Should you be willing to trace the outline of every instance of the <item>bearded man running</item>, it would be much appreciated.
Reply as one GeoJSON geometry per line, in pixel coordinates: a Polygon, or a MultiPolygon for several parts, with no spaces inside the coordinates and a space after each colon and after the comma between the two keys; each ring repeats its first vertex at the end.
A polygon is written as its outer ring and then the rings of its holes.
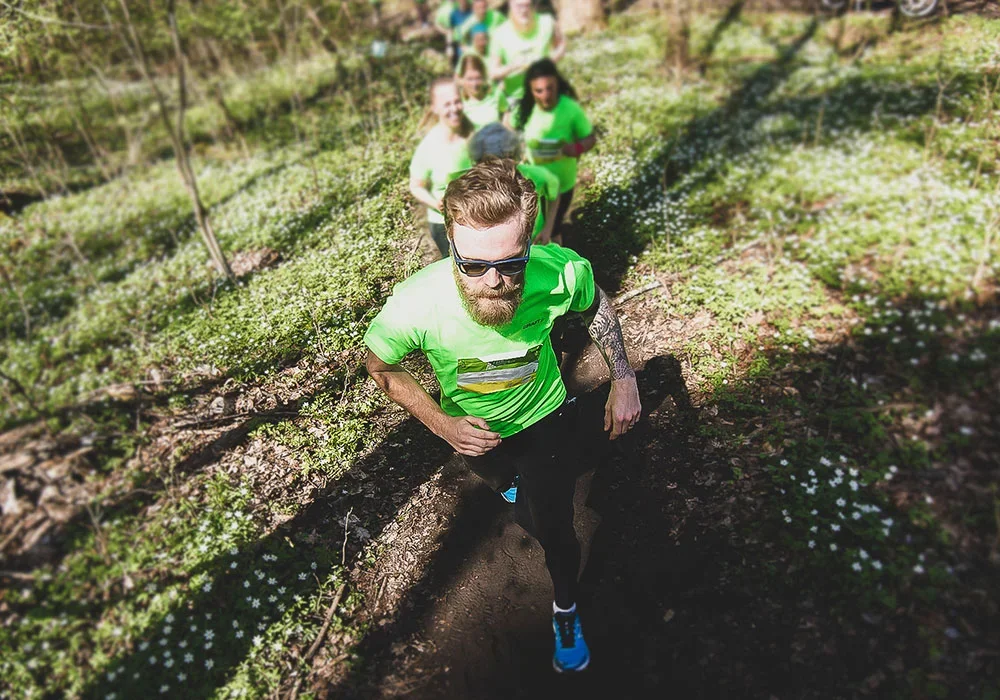
{"type": "Polygon", "coordinates": [[[515,520],[541,543],[553,585],[554,668],[560,672],[584,670],[591,659],[576,606],[581,549],[573,527],[573,497],[580,460],[575,398],[568,398],[549,336],[555,319],[568,313],[584,314],[592,338],[609,366],[612,383],[605,411],[605,429],[614,440],[638,422],[641,410],[635,375],[628,362],[618,318],[606,294],[595,283],[590,263],[574,252],[556,245],[530,246],[537,209],[536,187],[519,172],[512,160],[491,160],[477,165],[447,186],[443,211],[451,254],[399,283],[365,334],[368,372],[386,394],[459,452],[471,470],[515,506],[515,520]],[[440,406],[400,363],[411,351],[423,351],[441,384],[440,406]]]}

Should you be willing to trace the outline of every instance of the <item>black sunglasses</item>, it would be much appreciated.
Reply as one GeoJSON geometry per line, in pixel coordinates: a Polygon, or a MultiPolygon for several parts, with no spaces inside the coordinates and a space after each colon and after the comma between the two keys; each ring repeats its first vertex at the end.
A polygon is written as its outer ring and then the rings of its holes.
{"type": "Polygon", "coordinates": [[[461,257],[452,240],[451,245],[452,256],[461,273],[469,277],[479,277],[485,275],[490,268],[495,268],[502,276],[511,277],[519,274],[524,271],[529,260],[530,246],[530,240],[524,255],[497,261],[489,261],[466,259],[461,257]]]}

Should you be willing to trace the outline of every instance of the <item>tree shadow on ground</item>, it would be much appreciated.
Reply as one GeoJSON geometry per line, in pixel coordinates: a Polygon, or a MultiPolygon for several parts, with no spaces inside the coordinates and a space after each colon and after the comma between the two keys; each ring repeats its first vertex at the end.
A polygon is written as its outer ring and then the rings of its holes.
{"type": "MultiPolygon", "coordinates": [[[[916,696],[942,686],[962,697],[980,697],[995,672],[997,605],[988,588],[993,573],[990,489],[1000,484],[1000,413],[988,386],[996,374],[988,358],[967,359],[947,370],[956,351],[969,358],[997,338],[986,322],[1000,312],[995,300],[975,312],[978,331],[929,338],[919,330],[926,300],[918,296],[894,301],[904,318],[903,343],[894,343],[875,318],[872,337],[859,332],[817,350],[767,349],[768,374],[745,374],[737,382],[702,397],[698,421],[687,420],[663,401],[671,374],[658,357],[640,375],[647,415],[633,435],[608,449],[588,443],[587,453],[599,464],[587,504],[602,517],[582,579],[581,609],[593,656],[592,666],[579,677],[560,677],[547,668],[552,646],[546,611],[549,589],[529,546],[497,548],[509,515],[493,492],[473,482],[464,490],[434,558],[392,613],[360,644],[360,663],[326,692],[345,697],[482,698],[535,697],[554,693],[596,698],[619,692],[626,677],[633,697],[773,698],[852,697],[864,689],[879,696],[916,696]],[[878,420],[881,405],[852,386],[878,386],[878,396],[909,395],[908,415],[936,405],[941,422],[924,428],[921,439],[958,431],[958,421],[968,421],[982,438],[977,443],[946,440],[929,443],[926,467],[915,466],[906,420],[878,420]],[[782,457],[791,461],[790,471],[806,482],[811,467],[830,479],[839,466],[905,464],[897,479],[852,492],[846,482],[812,501],[782,494],[795,486],[778,465],[782,457]],[[880,504],[881,511],[848,521],[836,539],[845,555],[809,550],[804,541],[813,536],[825,546],[830,538],[810,533],[807,525],[837,523],[835,497],[880,504]],[[956,551],[938,547],[940,531],[919,509],[925,493],[934,493],[941,525],[965,543],[956,551]],[[885,569],[854,573],[845,552],[864,547],[885,569]],[[917,552],[927,553],[926,568],[953,566],[957,574],[951,580],[913,575],[917,552]],[[876,533],[887,516],[899,521],[890,538],[876,533]],[[475,597],[466,591],[474,581],[492,578],[475,597]],[[783,523],[783,509],[793,510],[796,524],[783,523]],[[918,365],[909,361],[920,346],[927,348],[918,365]],[[810,520],[809,506],[821,511],[810,520]]],[[[590,425],[580,433],[599,436],[606,385],[587,396],[590,425]]],[[[951,308],[936,311],[935,322],[959,315],[951,308]]]]}
{"type": "MultiPolygon", "coordinates": [[[[101,528],[95,521],[95,511],[99,520],[105,522],[128,520],[151,507],[155,509],[171,488],[176,489],[188,478],[203,471],[231,450],[245,443],[249,435],[259,428],[299,415],[304,405],[317,394],[340,389],[345,381],[344,372],[333,372],[318,383],[308,395],[285,401],[278,401],[273,408],[238,417],[208,418],[194,421],[196,429],[203,422],[206,433],[193,432],[195,442],[190,452],[179,459],[142,472],[116,492],[84,505],[75,505],[70,516],[56,522],[47,532],[45,538],[26,551],[4,555],[2,577],[12,579],[21,572],[25,574],[43,565],[51,569],[60,569],[66,556],[85,547],[94,547],[92,537],[101,538],[101,528]]],[[[30,611],[32,615],[56,618],[65,614],[77,617],[100,618],[101,612],[137,595],[122,577],[116,580],[102,581],[100,590],[90,590],[48,605],[45,610],[34,609],[30,611]]],[[[158,581],[161,586],[180,579],[170,571],[158,581]]],[[[147,456],[148,460],[156,465],[156,458],[147,456]]],[[[362,374],[356,371],[352,376],[356,379],[362,374]]],[[[173,450],[183,443],[172,443],[173,450]]],[[[181,425],[178,430],[189,429],[181,425]]]]}
{"type": "MultiPolygon", "coordinates": [[[[701,430],[689,436],[678,435],[668,419],[657,426],[656,438],[604,473],[612,478],[593,487],[604,519],[584,583],[589,595],[594,654],[603,653],[612,672],[592,679],[610,692],[623,674],[635,678],[654,697],[668,689],[682,697],[809,698],[850,697],[866,690],[883,697],[917,696],[941,685],[960,697],[981,697],[997,667],[983,651],[996,646],[996,597],[980,595],[991,575],[990,491],[1000,482],[996,459],[1000,445],[995,400],[984,390],[992,371],[980,363],[978,379],[954,380],[969,367],[945,373],[952,338],[943,335],[916,367],[910,363],[914,339],[900,347],[884,335],[868,342],[852,339],[814,353],[768,352],[772,376],[742,379],[739,387],[716,392],[703,404],[701,430]],[[905,475],[873,493],[852,493],[846,483],[815,499],[788,496],[816,469],[821,480],[833,477],[840,454],[861,467],[904,463],[905,475]],[[864,549],[893,573],[883,577],[860,557],[863,574],[852,571],[851,558],[827,553],[829,525],[839,523],[834,498],[875,500],[883,513],[847,521],[844,535],[835,537],[841,551],[864,549]],[[911,438],[902,427],[925,408],[932,406],[941,416],[919,436],[934,458],[914,470],[911,438]],[[853,380],[879,386],[879,395],[911,395],[914,406],[889,422],[876,402],[855,389],[853,380]],[[941,525],[963,544],[954,551],[935,549],[939,532],[921,510],[928,489],[933,495],[941,525]],[[960,433],[950,410],[973,421],[980,440],[976,445],[932,438],[936,431],[960,433]],[[964,569],[955,579],[921,578],[911,571],[921,550],[941,568],[964,569]],[[878,535],[878,517],[902,521],[890,538],[878,535]],[[783,456],[798,481],[773,476],[783,456]],[[820,543],[816,553],[805,545],[811,537],[820,543]]],[[[923,300],[914,297],[896,305],[903,311],[925,308],[923,300]]],[[[984,347],[989,336],[973,335],[958,344],[984,347]]],[[[980,311],[984,320],[997,312],[995,304],[980,311]]]]}
{"type": "MultiPolygon", "coordinates": [[[[898,75],[869,66],[863,72],[839,81],[822,91],[810,90],[808,84],[796,95],[775,97],[775,93],[800,66],[797,56],[817,35],[824,22],[817,18],[808,23],[803,32],[788,44],[778,46],[778,58],[755,68],[718,108],[688,121],[665,121],[660,129],[671,138],[651,155],[632,184],[604,188],[574,210],[569,221],[571,246],[593,261],[599,285],[615,293],[633,262],[662,231],[639,226],[633,214],[659,201],[683,198],[688,193],[706,190],[723,177],[731,165],[768,142],[768,147],[812,142],[818,124],[827,130],[879,131],[885,119],[933,114],[938,107],[940,87],[932,74],[913,76],[910,83],[900,83],[898,75]],[[783,118],[785,122],[762,135],[757,128],[766,119],[774,125],[783,118]]],[[[969,69],[949,76],[956,91],[969,90],[980,84],[986,73],[969,69]]],[[[922,128],[906,132],[915,145],[924,146],[927,133],[922,128]]],[[[954,152],[947,157],[977,163],[978,154],[954,152]]]]}
{"type": "MultiPolygon", "coordinates": [[[[356,521],[375,538],[395,519],[400,507],[448,461],[440,477],[444,488],[462,481],[472,494],[471,500],[461,502],[442,543],[443,556],[422,574],[417,589],[424,592],[442,583],[480,542],[482,534],[496,525],[497,517],[509,518],[509,510],[488,488],[472,481],[446,444],[429,437],[425,427],[408,417],[372,452],[298,514],[255,543],[241,545],[236,553],[223,552],[185,577],[196,584],[170,608],[158,611],[141,639],[131,641],[131,649],[109,663],[106,672],[81,694],[85,697],[101,697],[116,691],[119,697],[130,697],[164,686],[177,687],[177,674],[182,673],[185,697],[209,697],[232,676],[243,659],[260,652],[260,639],[285,611],[293,608],[296,595],[308,600],[332,569],[342,581],[343,572],[336,566],[342,546],[346,548],[347,562],[354,559],[363,543],[353,534],[356,521]],[[405,459],[399,455],[405,445],[405,459]],[[346,521],[348,536],[344,545],[346,521]]],[[[92,606],[58,605],[22,612],[54,618],[68,612],[93,614],[98,610],[92,606]]],[[[676,379],[644,384],[644,394],[648,402],[660,402],[665,388],[682,386],[676,379]]],[[[395,637],[391,628],[377,631],[363,645],[374,652],[395,637]]],[[[413,619],[404,614],[399,616],[397,634],[410,629],[413,619]]],[[[606,386],[593,393],[603,412],[606,386]]],[[[169,575],[157,582],[162,586],[174,581],[169,575]]]]}
{"type": "MultiPolygon", "coordinates": [[[[921,684],[913,676],[934,675],[925,665],[930,645],[919,640],[928,633],[910,613],[898,613],[881,636],[867,626],[863,604],[852,606],[853,590],[830,562],[804,569],[788,554],[795,551],[777,527],[756,540],[760,518],[776,519],[773,510],[752,488],[770,491],[759,453],[772,449],[748,427],[789,420],[785,410],[752,410],[717,396],[711,405],[723,418],[709,432],[685,433],[668,420],[658,425],[651,442],[632,441],[633,450],[595,480],[596,506],[604,517],[584,580],[596,664],[581,682],[540,674],[538,659],[548,656],[545,623],[523,625],[523,620],[502,614],[471,622],[467,634],[513,634],[525,655],[502,653],[502,661],[484,667],[457,692],[439,684],[434,669],[448,664],[467,669],[465,655],[481,658],[478,640],[446,659],[431,649],[428,664],[410,667],[411,676],[386,684],[381,677],[401,660],[391,645],[404,645],[407,634],[427,633],[428,618],[413,620],[407,608],[404,621],[362,644],[368,667],[335,686],[339,692],[406,694],[412,697],[466,697],[469,685],[476,682],[477,697],[529,696],[559,682],[563,692],[576,687],[586,698],[621,691],[622,678],[638,679],[651,698],[681,688],[698,697],[769,697],[774,692],[805,698],[850,695],[862,687],[906,694],[921,684]]],[[[687,134],[724,145],[727,158],[753,148],[749,129],[764,116],[767,98],[790,72],[789,61],[809,37],[795,41],[776,65],[760,69],[724,108],[689,127],[687,134]]],[[[818,375],[836,375],[840,367],[825,354],[806,357],[771,350],[767,362],[794,368],[782,379],[812,385],[818,375]],[[808,360],[808,372],[796,367],[808,360]]],[[[818,434],[808,417],[822,416],[828,434],[831,417],[823,412],[832,398],[827,395],[791,410],[800,427],[785,434],[786,441],[807,443],[818,434]]],[[[428,575],[424,602],[444,593],[458,566],[428,575]]],[[[621,260],[647,243],[626,227],[612,245],[619,245],[621,260]]],[[[876,442],[849,451],[860,462],[878,456],[877,430],[867,437],[876,442]]],[[[767,386],[748,381],[747,407],[769,395],[767,386]]],[[[974,686],[991,673],[988,661],[976,669],[984,675],[948,678],[952,682],[974,686]]],[[[721,174],[722,164],[703,173],[690,187],[705,187],[721,174]]],[[[614,290],[615,269],[597,268],[604,284],[614,290]]],[[[815,110],[828,95],[801,100],[804,111],[815,110]]],[[[856,86],[831,93],[848,105],[856,86]]],[[[698,161],[704,150],[677,159],[680,165],[698,161]]],[[[856,126],[871,128],[870,116],[858,113],[856,126]]],[[[915,109],[929,111],[933,100],[919,99],[915,109]]],[[[872,88],[872,107],[887,96],[872,88]]],[[[479,507],[492,514],[496,507],[484,499],[479,507]]],[[[468,555],[465,539],[456,556],[468,555]]],[[[838,438],[852,445],[849,433],[838,438]]],[[[601,252],[589,256],[603,263],[601,252]]]]}
{"type": "Polygon", "coordinates": [[[699,51],[695,59],[699,65],[699,70],[703,75],[707,70],[710,61],[719,42],[727,30],[734,24],[740,21],[746,0],[736,0],[729,5],[726,11],[715,25],[704,45],[699,51]]]}

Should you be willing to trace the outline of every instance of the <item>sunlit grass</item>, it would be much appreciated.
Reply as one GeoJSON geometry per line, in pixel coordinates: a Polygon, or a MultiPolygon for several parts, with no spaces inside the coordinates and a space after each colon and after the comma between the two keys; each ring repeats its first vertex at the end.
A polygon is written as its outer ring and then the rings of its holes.
{"type": "MultiPolygon", "coordinates": [[[[712,323],[673,349],[687,362],[692,390],[706,404],[750,422],[776,414],[751,445],[766,467],[769,520],[761,524],[808,575],[828,577],[831,597],[893,606],[913,590],[926,597],[955,584],[956,559],[930,501],[897,506],[890,488],[935,462],[967,457],[981,428],[972,417],[948,419],[942,434],[921,433],[882,406],[905,401],[914,417],[937,411],[933,393],[945,383],[957,394],[982,389],[996,355],[1000,318],[974,325],[955,309],[972,308],[971,281],[984,257],[995,274],[997,256],[985,237],[998,208],[995,163],[969,159],[992,145],[991,121],[1000,103],[980,92],[996,27],[976,20],[952,20],[943,34],[911,31],[880,39],[860,60],[837,55],[827,28],[801,50],[779,81],[765,65],[808,27],[808,17],[746,17],[723,34],[704,76],[669,81],[662,67],[660,20],[626,18],[599,36],[575,40],[565,65],[600,133],[599,147],[583,161],[592,179],[580,194],[579,227],[602,275],[668,276],[670,296],[661,309],[676,316],[710,315],[712,323]],[[851,357],[810,397],[811,369],[827,371],[829,354],[871,354],[871,367],[851,357]],[[787,380],[792,391],[769,395],[768,381],[787,380]],[[901,435],[902,447],[886,448],[889,434],[901,435]]],[[[36,403],[49,410],[74,404],[82,393],[117,381],[136,381],[152,368],[183,374],[201,365],[215,366],[236,388],[272,380],[285,363],[303,358],[341,375],[304,401],[297,416],[256,426],[250,437],[294,453],[295,470],[281,474],[292,491],[314,475],[333,483],[382,437],[370,423],[386,402],[347,363],[359,354],[364,326],[391,286],[416,264],[403,244],[413,233],[402,183],[415,120],[384,85],[385,121],[355,115],[346,129],[320,119],[315,140],[254,151],[249,159],[199,157],[199,175],[222,246],[228,254],[268,247],[281,253],[280,263],[231,286],[215,282],[170,161],[86,192],[33,205],[0,227],[0,235],[21,264],[14,276],[28,306],[28,332],[18,298],[4,299],[4,371],[36,391],[36,403]]],[[[147,475],[118,456],[113,464],[137,484],[164,489],[142,507],[117,509],[97,498],[99,528],[73,528],[62,563],[36,570],[34,583],[4,594],[13,620],[0,631],[0,677],[18,696],[171,694],[185,687],[204,694],[263,696],[276,691],[316,632],[322,609],[345,576],[336,547],[302,532],[285,541],[273,523],[298,513],[302,502],[261,503],[237,470],[174,475],[175,462],[147,475]]],[[[229,86],[234,108],[255,114],[254,80],[229,86]]],[[[737,430],[706,424],[705,432],[735,453],[748,447],[737,430]]],[[[305,95],[322,86],[325,62],[295,70],[305,95]]],[[[30,416],[28,404],[16,395],[2,422],[30,416]]],[[[694,45],[702,46],[714,24],[706,17],[697,22],[694,45]]],[[[190,117],[210,131],[215,115],[195,111],[190,117]]],[[[422,83],[426,67],[415,61],[409,81],[422,83]]],[[[284,76],[275,91],[295,86],[284,76]]],[[[357,601],[344,601],[343,620],[357,601]]]]}

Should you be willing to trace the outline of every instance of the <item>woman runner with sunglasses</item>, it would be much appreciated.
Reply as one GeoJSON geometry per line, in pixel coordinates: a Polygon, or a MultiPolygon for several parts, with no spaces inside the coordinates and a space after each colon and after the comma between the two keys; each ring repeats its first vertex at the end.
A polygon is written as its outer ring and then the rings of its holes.
{"type": "Polygon", "coordinates": [[[573,526],[575,481],[586,458],[576,451],[581,442],[574,400],[567,395],[548,336],[554,319],[568,313],[584,314],[593,341],[602,353],[611,372],[611,391],[605,408],[605,429],[613,440],[633,427],[641,413],[635,375],[629,364],[617,316],[606,294],[596,285],[590,263],[574,252],[558,246],[532,246],[529,242],[538,204],[535,189],[510,160],[487,160],[449,184],[444,199],[446,230],[451,243],[451,259],[430,264],[397,286],[365,334],[368,372],[385,393],[458,451],[470,469],[514,505],[515,521],[540,542],[553,586],[554,669],[560,672],[582,671],[591,661],[576,604],[581,550],[573,526]],[[424,352],[441,386],[440,406],[399,363],[414,349],[424,352]]]}
{"type": "Polygon", "coordinates": [[[454,78],[442,76],[431,83],[431,106],[421,122],[421,128],[425,128],[426,124],[436,119],[436,123],[426,134],[416,149],[410,164],[410,192],[418,201],[427,207],[427,218],[431,236],[443,258],[448,256],[448,243],[445,230],[441,199],[447,185],[454,173],[463,172],[471,166],[467,148],[467,139],[475,129],[463,110],[463,106],[454,78]]]}
{"type": "Polygon", "coordinates": [[[543,59],[531,65],[526,76],[527,87],[519,105],[513,114],[513,125],[522,131],[527,145],[529,162],[544,167],[557,176],[560,182],[559,205],[555,215],[552,236],[554,242],[565,244],[562,237],[562,223],[571,203],[577,178],[578,158],[595,146],[596,138],[591,124],[576,99],[576,93],[550,59],[543,59]]]}

